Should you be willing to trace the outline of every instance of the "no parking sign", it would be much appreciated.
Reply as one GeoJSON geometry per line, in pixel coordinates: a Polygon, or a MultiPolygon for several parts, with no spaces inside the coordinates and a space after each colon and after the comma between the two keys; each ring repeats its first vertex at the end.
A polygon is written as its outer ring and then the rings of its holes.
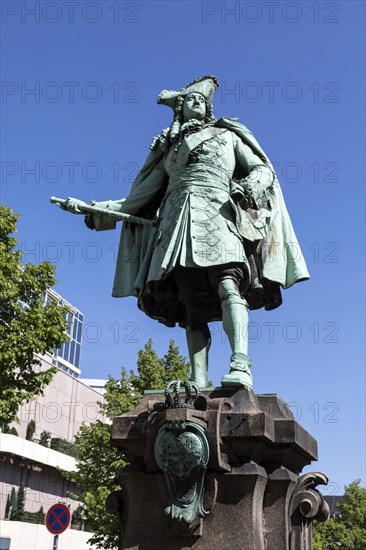
{"type": "Polygon", "coordinates": [[[68,527],[70,523],[70,512],[68,507],[64,504],[54,504],[48,511],[46,515],[45,523],[48,530],[51,534],[57,535],[63,533],[68,527]]]}

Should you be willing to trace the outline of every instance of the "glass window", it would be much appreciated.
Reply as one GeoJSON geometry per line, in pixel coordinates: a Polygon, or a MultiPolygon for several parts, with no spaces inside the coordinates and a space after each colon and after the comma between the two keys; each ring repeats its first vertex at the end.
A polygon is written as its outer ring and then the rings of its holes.
{"type": "Polygon", "coordinates": [[[70,343],[70,349],[69,362],[74,365],[75,357],[75,342],[73,339],[70,343]]]}
{"type": "Polygon", "coordinates": [[[67,315],[67,321],[68,329],[67,331],[70,336],[72,336],[72,324],[73,318],[71,314],[69,312],[67,315]]]}
{"type": "Polygon", "coordinates": [[[69,351],[69,342],[65,342],[67,343],[63,344],[64,349],[62,355],[61,353],[61,357],[68,361],[69,351]]]}
{"type": "Polygon", "coordinates": [[[79,321],[75,318],[73,320],[72,335],[73,339],[76,339],[77,335],[77,330],[79,321]]]}
{"type": "Polygon", "coordinates": [[[80,343],[81,343],[82,333],[82,324],[79,320],[78,323],[77,335],[76,340],[80,343]]]}
{"type": "Polygon", "coordinates": [[[55,355],[56,357],[59,356],[63,357],[64,353],[64,348],[65,344],[62,344],[60,348],[57,350],[55,350],[55,355]]]}
{"type": "Polygon", "coordinates": [[[79,368],[80,355],[81,345],[77,343],[76,344],[75,362],[75,364],[74,362],[75,367],[79,368]]]}

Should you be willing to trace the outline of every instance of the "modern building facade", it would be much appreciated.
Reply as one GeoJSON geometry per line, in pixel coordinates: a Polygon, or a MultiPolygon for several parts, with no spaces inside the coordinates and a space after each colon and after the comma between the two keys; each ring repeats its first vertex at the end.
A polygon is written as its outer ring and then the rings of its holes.
{"type": "Polygon", "coordinates": [[[45,305],[48,304],[51,300],[56,301],[59,305],[63,305],[67,306],[68,312],[66,317],[68,328],[69,341],[63,344],[60,349],[54,349],[52,360],[53,365],[56,366],[65,372],[76,378],[78,378],[80,374],[80,370],[79,366],[80,362],[80,357],[84,316],[77,308],[68,302],[61,296],[53,290],[48,290],[45,296],[45,305]]]}
{"type": "MultiPolygon", "coordinates": [[[[62,306],[66,306],[68,311],[66,315],[67,325],[67,333],[69,337],[69,341],[62,344],[61,348],[54,348],[52,358],[52,364],[67,373],[76,378],[80,377],[80,356],[82,341],[82,337],[84,318],[83,313],[52,289],[48,289],[43,297],[45,306],[53,301],[62,306]]],[[[26,303],[19,301],[23,308],[27,309],[28,305],[26,303]]]]}
{"type": "Polygon", "coordinates": [[[105,391],[105,385],[107,381],[106,379],[91,379],[81,378],[80,380],[85,384],[90,387],[92,388],[99,393],[103,395],[104,395],[105,391]]]}
{"type": "MultiPolygon", "coordinates": [[[[61,502],[69,507],[71,514],[75,513],[79,504],[78,500],[70,496],[70,491],[77,494],[78,489],[74,483],[67,480],[60,470],[71,472],[76,469],[76,461],[72,455],[74,438],[83,423],[90,424],[98,419],[105,421],[99,412],[99,402],[104,402],[101,393],[79,380],[80,370],[79,366],[83,320],[83,314],[54,291],[48,291],[45,297],[45,304],[51,299],[68,306],[67,318],[70,341],[59,350],[54,350],[53,354],[37,357],[42,362],[35,370],[45,370],[53,366],[59,368],[50,384],[45,389],[44,394],[23,405],[18,412],[19,423],[11,423],[11,433],[0,433],[0,550],[44,550],[53,547],[53,537],[43,524],[30,523],[29,519],[37,513],[46,513],[52,505],[61,502]],[[14,497],[20,492],[24,493],[24,507],[23,521],[17,521],[11,510],[14,497]]],[[[69,529],[59,536],[58,550],[93,550],[87,541],[93,534],[82,531],[82,527],[79,523],[78,529],[69,529]]]]}

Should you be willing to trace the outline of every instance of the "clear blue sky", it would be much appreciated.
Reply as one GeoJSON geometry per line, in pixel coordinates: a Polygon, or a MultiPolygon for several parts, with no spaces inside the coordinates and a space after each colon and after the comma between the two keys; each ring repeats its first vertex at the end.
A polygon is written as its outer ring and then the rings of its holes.
{"type": "MultiPolygon", "coordinates": [[[[57,266],[57,291],[85,313],[86,326],[81,361],[83,377],[119,376],[121,366],[135,368],[137,352],[151,336],[160,355],[166,352],[169,338],[174,338],[185,353],[185,338],[182,329],[168,329],[143,315],[136,307],[134,299],[111,299],[118,231],[97,233],[86,230],[82,218],[64,213],[49,203],[50,195],[100,200],[127,196],[134,174],[146,157],[151,138],[171,122],[171,110],[155,103],[161,89],[177,89],[198,76],[214,73],[221,83],[214,100],[215,116],[238,116],[253,132],[278,168],[278,174],[290,214],[311,274],[311,280],[284,292],[284,306],[272,312],[252,312],[250,355],[253,361],[254,388],[257,393],[277,393],[292,406],[300,422],[318,440],[320,461],[310,467],[328,473],[331,482],[328,494],[342,492],[344,484],[364,476],[364,333],[364,62],[364,2],[117,2],[78,2],[2,2],[2,119],[3,123],[1,201],[21,214],[18,236],[26,261],[54,260],[57,266]]],[[[217,384],[228,367],[229,348],[220,326],[215,324],[209,377],[217,384]]]]}

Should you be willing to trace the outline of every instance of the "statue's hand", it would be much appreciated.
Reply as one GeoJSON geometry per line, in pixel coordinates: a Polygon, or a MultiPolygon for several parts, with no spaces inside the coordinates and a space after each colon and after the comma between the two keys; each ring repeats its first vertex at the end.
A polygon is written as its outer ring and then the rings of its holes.
{"type": "Polygon", "coordinates": [[[69,197],[68,197],[66,202],[63,206],[64,209],[74,214],[83,214],[83,212],[78,208],[81,206],[88,206],[85,202],[75,198],[69,197]]]}
{"type": "Polygon", "coordinates": [[[240,206],[243,210],[252,209],[260,209],[267,202],[268,198],[267,196],[262,201],[262,196],[257,193],[255,182],[253,183],[246,178],[239,181],[233,181],[232,185],[232,189],[231,196],[240,206]]]}
{"type": "Polygon", "coordinates": [[[93,230],[95,229],[95,223],[92,214],[86,214],[84,220],[85,225],[90,229],[93,230]]]}
{"type": "Polygon", "coordinates": [[[99,207],[103,208],[107,210],[113,210],[118,211],[120,210],[120,206],[125,202],[126,198],[121,198],[123,199],[115,200],[98,201],[94,201],[94,200],[90,202],[90,205],[99,207]]]}
{"type": "Polygon", "coordinates": [[[249,182],[245,182],[243,186],[243,195],[241,199],[240,200],[240,206],[245,210],[249,209],[247,208],[255,209],[255,197],[254,190],[252,186],[249,182]]]}
{"type": "Polygon", "coordinates": [[[112,229],[116,228],[116,220],[110,217],[108,211],[115,212],[121,211],[123,202],[127,199],[123,198],[116,201],[111,200],[103,201],[98,201],[92,200],[89,204],[89,206],[95,207],[98,209],[103,209],[103,211],[89,212],[85,215],[84,221],[86,225],[89,229],[98,231],[112,229]]]}

